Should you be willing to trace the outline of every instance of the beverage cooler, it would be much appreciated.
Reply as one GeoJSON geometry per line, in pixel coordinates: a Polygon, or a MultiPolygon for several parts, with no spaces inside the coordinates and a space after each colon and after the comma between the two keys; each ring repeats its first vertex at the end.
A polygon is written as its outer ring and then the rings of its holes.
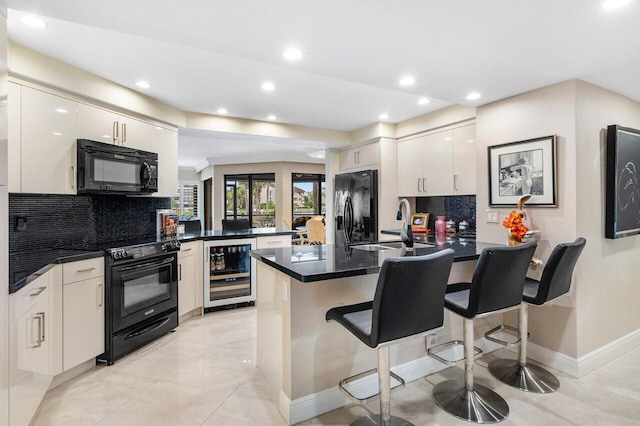
{"type": "Polygon", "coordinates": [[[256,267],[255,260],[250,257],[250,250],[256,249],[256,239],[235,239],[227,240],[204,241],[204,308],[221,306],[231,304],[256,301],[256,278],[254,272],[256,267]]]}

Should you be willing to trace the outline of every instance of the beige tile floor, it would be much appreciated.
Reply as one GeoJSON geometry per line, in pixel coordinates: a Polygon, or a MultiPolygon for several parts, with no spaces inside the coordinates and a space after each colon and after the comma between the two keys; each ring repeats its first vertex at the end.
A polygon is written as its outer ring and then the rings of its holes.
{"type": "MultiPolygon", "coordinates": [[[[242,308],[208,314],[185,322],[173,333],[118,361],[112,367],[100,366],[48,392],[34,421],[34,425],[217,425],[286,425],[279,413],[276,396],[256,368],[256,308],[242,308]]],[[[561,389],[554,394],[544,395],[530,394],[513,389],[494,380],[483,366],[490,359],[481,359],[476,372],[478,381],[494,389],[507,400],[512,412],[503,425],[640,425],[640,346],[602,368],[579,380],[556,372],[561,382],[561,389]]],[[[430,397],[433,386],[444,379],[462,377],[462,368],[456,367],[407,384],[405,388],[392,393],[392,413],[419,425],[469,425],[443,412],[435,406],[430,397]]],[[[309,420],[303,424],[345,425],[370,411],[377,412],[377,402],[372,402],[366,409],[359,406],[348,406],[309,420]]],[[[500,356],[511,356],[506,350],[500,356]]]]}

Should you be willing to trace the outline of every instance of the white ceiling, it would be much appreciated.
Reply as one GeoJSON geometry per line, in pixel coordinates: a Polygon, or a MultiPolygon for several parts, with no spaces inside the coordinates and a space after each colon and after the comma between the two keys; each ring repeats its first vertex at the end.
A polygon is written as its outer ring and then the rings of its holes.
{"type": "MultiPolygon", "coordinates": [[[[244,0],[235,2],[147,0],[126,1],[46,0],[9,0],[9,35],[15,42],[160,100],[182,110],[214,114],[222,106],[233,116],[264,121],[269,114],[275,114],[278,122],[342,130],[354,130],[379,120],[380,113],[388,113],[388,122],[398,122],[453,104],[480,105],[571,78],[580,78],[640,101],[640,0],[636,0],[621,10],[603,10],[601,0],[484,0],[404,0],[400,1],[378,0],[244,0]],[[41,16],[48,26],[40,31],[21,24],[19,10],[41,16]],[[281,54],[288,46],[297,46],[305,54],[301,60],[289,63],[281,54]],[[413,75],[417,82],[408,88],[397,84],[403,75],[413,75]],[[264,92],[259,86],[268,79],[276,85],[276,91],[264,92]],[[473,90],[483,94],[478,101],[466,101],[465,96],[473,90]],[[134,86],[139,79],[150,81],[153,87],[145,90],[134,86]],[[428,105],[417,105],[423,95],[432,100],[428,105]]],[[[315,147],[298,140],[304,153],[315,147]]],[[[190,137],[208,140],[206,133],[190,137]]]]}

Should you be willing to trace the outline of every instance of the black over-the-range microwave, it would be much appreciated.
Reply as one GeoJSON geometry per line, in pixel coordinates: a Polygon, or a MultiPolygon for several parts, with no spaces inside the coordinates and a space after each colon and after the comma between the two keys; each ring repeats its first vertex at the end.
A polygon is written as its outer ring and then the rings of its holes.
{"type": "Polygon", "coordinates": [[[158,175],[158,154],[126,147],[83,139],[77,139],[77,190],[79,194],[85,193],[118,194],[149,194],[157,191],[158,175]]]}

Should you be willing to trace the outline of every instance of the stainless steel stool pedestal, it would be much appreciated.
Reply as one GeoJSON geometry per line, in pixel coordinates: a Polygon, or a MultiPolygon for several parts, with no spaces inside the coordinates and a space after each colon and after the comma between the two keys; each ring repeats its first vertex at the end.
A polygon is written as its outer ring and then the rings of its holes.
{"type": "Polygon", "coordinates": [[[554,392],[559,388],[560,384],[559,380],[552,374],[546,370],[535,365],[527,364],[526,354],[528,335],[528,305],[523,302],[520,307],[519,312],[519,326],[520,342],[518,360],[497,359],[489,363],[488,368],[490,372],[495,378],[508,385],[528,392],[537,393],[550,393],[554,392]]]}
{"type": "Polygon", "coordinates": [[[451,380],[440,383],[434,387],[432,397],[435,403],[445,411],[456,417],[467,421],[484,424],[491,423],[497,423],[507,418],[509,411],[508,403],[498,394],[482,385],[474,384],[473,370],[474,360],[474,336],[473,319],[464,318],[464,341],[465,363],[465,380],[451,380]]]}

